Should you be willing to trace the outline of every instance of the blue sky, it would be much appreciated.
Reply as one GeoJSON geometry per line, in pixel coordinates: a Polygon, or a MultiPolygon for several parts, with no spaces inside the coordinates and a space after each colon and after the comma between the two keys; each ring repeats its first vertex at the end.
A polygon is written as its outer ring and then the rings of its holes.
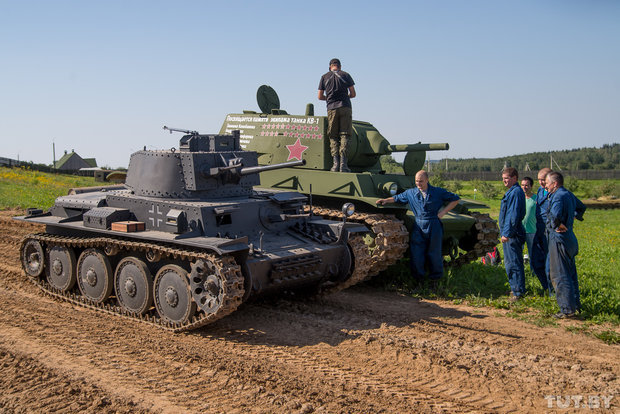
{"type": "Polygon", "coordinates": [[[306,103],[314,103],[317,115],[325,115],[325,104],[317,99],[317,84],[331,57],[338,57],[356,82],[357,97],[353,101],[354,118],[370,122],[392,143],[450,142],[450,151],[432,153],[432,158],[498,157],[533,152],[596,146],[620,141],[620,0],[424,1],[250,1],[16,1],[0,0],[0,156],[51,164],[54,141],[58,160],[64,151],[73,149],[84,157],[96,157],[99,165],[126,166],[131,153],[142,148],[161,149],[178,146],[179,135],[162,132],[163,125],[217,133],[227,113],[258,109],[255,90],[266,83],[278,92],[282,108],[293,114],[303,113],[306,103]]]}

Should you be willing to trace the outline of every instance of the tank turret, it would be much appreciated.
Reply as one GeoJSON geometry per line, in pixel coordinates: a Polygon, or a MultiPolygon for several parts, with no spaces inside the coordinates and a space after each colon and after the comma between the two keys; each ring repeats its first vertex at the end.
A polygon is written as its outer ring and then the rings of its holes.
{"type": "Polygon", "coordinates": [[[134,194],[162,198],[204,198],[215,199],[233,196],[251,196],[254,187],[260,183],[258,172],[302,165],[306,161],[293,161],[276,165],[258,166],[257,153],[250,151],[244,151],[239,145],[239,131],[232,131],[232,135],[201,135],[196,132],[163,127],[168,130],[188,133],[180,139],[179,150],[147,151],[139,151],[131,155],[125,186],[132,190],[134,194]]]}
{"type": "MultiPolygon", "coordinates": [[[[334,218],[339,217],[338,205],[346,200],[355,201],[359,212],[353,218],[367,226],[376,237],[369,241],[372,264],[371,274],[375,274],[400,258],[406,252],[409,238],[407,227],[411,228],[415,219],[406,206],[376,207],[376,200],[399,193],[415,186],[414,173],[423,168],[427,151],[449,150],[449,143],[415,143],[399,145],[392,144],[369,122],[354,120],[347,155],[350,172],[331,172],[332,160],[327,132],[328,122],[326,116],[315,116],[313,104],[307,104],[304,115],[292,115],[279,107],[279,98],[272,88],[262,84],[257,94],[260,112],[246,110],[241,113],[227,115],[219,133],[228,133],[236,129],[240,130],[240,146],[258,153],[258,164],[267,165],[293,160],[306,160],[305,166],[261,173],[261,186],[265,187],[298,191],[308,195],[312,189],[315,213],[334,218]],[[398,152],[406,153],[403,164],[405,174],[386,174],[381,165],[380,158],[398,152]]],[[[487,253],[497,242],[498,233],[496,223],[487,215],[469,211],[468,207],[487,207],[478,203],[468,201],[461,204],[442,219],[444,226],[444,254],[450,256],[452,265],[461,265],[487,253]]]]}
{"type": "MultiPolygon", "coordinates": [[[[299,192],[257,189],[261,173],[304,165],[304,160],[260,166],[257,152],[244,150],[240,144],[240,133],[204,135],[197,132],[164,127],[184,134],[177,149],[151,151],[145,149],[132,154],[125,185],[106,188],[80,189],[58,198],[49,210],[31,209],[27,215],[15,219],[45,224],[46,232],[28,236],[22,243],[21,259],[24,270],[31,280],[47,293],[80,306],[85,306],[175,331],[195,329],[230,314],[245,300],[262,295],[276,295],[291,291],[311,293],[339,290],[365,279],[369,271],[367,250],[362,237],[368,229],[355,223],[339,220],[326,220],[303,211],[308,198],[299,192]]],[[[348,218],[355,211],[351,203],[342,207],[348,218]]]]}

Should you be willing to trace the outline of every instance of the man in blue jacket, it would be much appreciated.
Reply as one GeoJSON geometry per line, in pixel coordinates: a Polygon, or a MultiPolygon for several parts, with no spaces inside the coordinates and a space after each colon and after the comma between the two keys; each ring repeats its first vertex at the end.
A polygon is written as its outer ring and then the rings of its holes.
{"type": "Polygon", "coordinates": [[[443,226],[440,219],[458,204],[461,197],[442,188],[430,185],[428,175],[423,169],[416,173],[415,180],[416,188],[409,189],[390,198],[376,200],[376,204],[383,205],[390,203],[407,203],[415,216],[415,224],[411,230],[410,249],[410,264],[412,276],[420,282],[425,274],[425,264],[428,263],[429,271],[429,279],[435,281],[440,279],[443,275],[443,259],[442,250],[443,226]]]}
{"type": "Polygon", "coordinates": [[[583,220],[583,215],[586,209],[585,205],[569,191],[563,187],[563,177],[561,173],[552,171],[546,177],[546,188],[549,193],[549,206],[547,214],[547,225],[549,246],[549,274],[556,291],[556,298],[560,311],[555,317],[560,318],[572,317],[581,307],[578,280],[575,262],[575,257],[578,253],[578,243],[573,230],[574,219],[583,220]]]}
{"type": "Polygon", "coordinates": [[[499,219],[500,235],[504,253],[504,262],[507,275],[511,290],[511,295],[510,300],[514,302],[520,299],[525,293],[525,277],[523,259],[523,245],[525,242],[525,230],[522,223],[525,213],[525,195],[518,182],[518,173],[516,169],[511,167],[507,167],[502,172],[502,177],[503,183],[507,190],[501,201],[499,219]]]}
{"type": "Polygon", "coordinates": [[[531,266],[538,278],[542,281],[543,279],[547,280],[548,291],[551,295],[553,288],[549,276],[548,247],[548,240],[546,226],[546,221],[548,206],[548,192],[545,187],[545,180],[546,176],[552,169],[545,167],[540,170],[537,176],[540,186],[538,189],[536,199],[536,232],[534,238],[532,249],[530,253],[531,266]]]}

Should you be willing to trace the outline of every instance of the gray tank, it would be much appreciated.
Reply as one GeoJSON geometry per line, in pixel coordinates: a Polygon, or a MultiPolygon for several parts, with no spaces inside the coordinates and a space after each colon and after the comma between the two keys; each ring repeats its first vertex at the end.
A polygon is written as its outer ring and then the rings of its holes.
{"type": "MultiPolygon", "coordinates": [[[[287,292],[326,292],[345,288],[364,279],[368,275],[369,259],[363,238],[367,230],[358,224],[324,219],[303,212],[308,198],[298,192],[255,189],[262,171],[299,165],[302,161],[259,167],[256,152],[242,150],[239,143],[239,131],[233,131],[232,135],[202,135],[198,132],[164,128],[183,133],[178,150],[152,151],[143,150],[132,154],[125,185],[110,188],[82,189],[58,198],[48,212],[30,208],[27,215],[15,219],[45,224],[45,232],[26,236],[21,247],[21,264],[31,280],[47,293],[79,305],[151,324],[176,332],[198,328],[228,315],[249,299],[263,295],[278,295],[287,292]]],[[[345,204],[342,209],[348,216],[354,213],[353,204],[345,204]]]]}

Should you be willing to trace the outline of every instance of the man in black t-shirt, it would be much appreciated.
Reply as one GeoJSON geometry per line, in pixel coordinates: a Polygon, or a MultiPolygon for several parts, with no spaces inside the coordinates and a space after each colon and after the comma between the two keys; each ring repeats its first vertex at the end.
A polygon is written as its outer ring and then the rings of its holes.
{"type": "Polygon", "coordinates": [[[328,122],[328,134],[330,141],[330,151],[333,158],[333,164],[331,171],[351,172],[347,165],[347,150],[352,127],[352,108],[350,99],[356,97],[355,84],[352,78],[348,73],[341,70],[341,64],[339,60],[335,58],[330,61],[330,71],[323,75],[320,80],[318,91],[318,100],[327,100],[328,122]]]}

